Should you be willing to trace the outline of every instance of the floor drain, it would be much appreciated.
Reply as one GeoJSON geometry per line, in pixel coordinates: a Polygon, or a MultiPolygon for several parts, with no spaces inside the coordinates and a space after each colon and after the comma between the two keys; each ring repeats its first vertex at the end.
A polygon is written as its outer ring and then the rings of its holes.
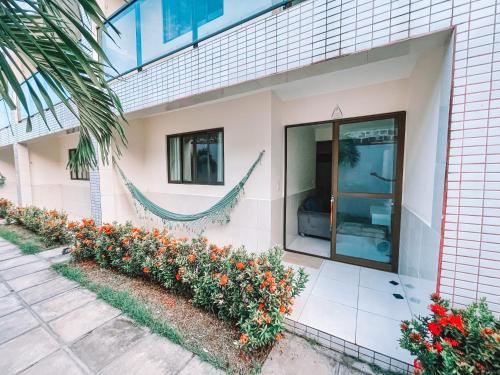
{"type": "Polygon", "coordinates": [[[389,283],[396,286],[396,285],[400,285],[399,284],[397,281],[391,280],[389,283]]]}
{"type": "Polygon", "coordinates": [[[404,299],[404,298],[401,294],[395,293],[392,295],[397,299],[404,299]]]}

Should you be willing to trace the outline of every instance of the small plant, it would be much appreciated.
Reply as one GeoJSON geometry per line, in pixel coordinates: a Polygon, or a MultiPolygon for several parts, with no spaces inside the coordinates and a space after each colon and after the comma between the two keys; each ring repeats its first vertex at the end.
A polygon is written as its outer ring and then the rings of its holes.
{"type": "Polygon", "coordinates": [[[429,307],[432,313],[429,317],[419,317],[410,321],[402,321],[401,328],[403,336],[400,341],[401,347],[410,351],[411,354],[417,357],[414,362],[415,374],[443,375],[460,374],[500,374],[500,323],[489,310],[485,300],[474,303],[463,309],[450,308],[449,302],[440,298],[438,294],[433,294],[431,298],[433,302],[429,307]]]}
{"type": "Polygon", "coordinates": [[[0,218],[6,218],[7,214],[8,211],[13,207],[13,203],[9,200],[4,198],[0,198],[0,218]]]}
{"type": "Polygon", "coordinates": [[[72,248],[72,255],[75,260],[90,259],[97,261],[102,267],[111,267],[128,275],[144,277],[158,283],[191,299],[192,303],[216,314],[219,318],[234,321],[240,330],[240,337],[236,344],[247,351],[272,344],[281,339],[284,328],[284,316],[291,313],[294,299],[304,288],[308,276],[300,269],[297,275],[291,268],[286,269],[281,262],[282,250],[278,248],[273,248],[261,254],[249,253],[243,249],[233,249],[229,246],[221,247],[211,244],[204,237],[191,239],[170,237],[167,232],[156,229],[149,231],[134,227],[130,224],[123,225],[109,224],[97,227],[92,219],[85,219],[80,223],[69,223],[68,228],[74,233],[74,244],[72,248]]]}

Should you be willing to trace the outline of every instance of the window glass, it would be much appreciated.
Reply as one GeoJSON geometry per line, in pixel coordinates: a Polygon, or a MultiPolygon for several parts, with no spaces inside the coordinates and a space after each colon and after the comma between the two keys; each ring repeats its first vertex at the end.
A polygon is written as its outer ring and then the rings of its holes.
{"type": "Polygon", "coordinates": [[[223,149],[223,130],[220,129],[192,133],[167,136],[168,148],[168,169],[169,182],[195,183],[198,184],[223,184],[224,180],[223,149]]]}
{"type": "MultiPolygon", "coordinates": [[[[83,168],[85,169],[75,171],[71,170],[70,172],[70,176],[71,180],[88,180],[90,179],[89,172],[88,168],[83,168]]],[[[76,151],[76,149],[70,149],[69,152],[69,159],[71,159],[73,155],[76,151]]]]}

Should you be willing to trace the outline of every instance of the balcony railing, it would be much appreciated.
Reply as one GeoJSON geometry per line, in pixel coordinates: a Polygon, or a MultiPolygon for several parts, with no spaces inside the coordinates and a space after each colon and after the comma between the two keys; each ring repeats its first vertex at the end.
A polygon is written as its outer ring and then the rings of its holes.
{"type": "MultiPolygon", "coordinates": [[[[131,2],[121,9],[108,20],[108,24],[120,32],[120,36],[108,26],[108,35],[101,33],[101,45],[108,56],[113,66],[120,76],[197,43],[288,3],[291,0],[137,0],[131,2]]],[[[108,73],[113,76],[117,73],[109,69],[108,73]]]]}
{"type": "MultiPolygon", "coordinates": [[[[291,0],[132,0],[121,8],[106,21],[107,33],[100,32],[100,42],[113,67],[106,67],[106,73],[113,78],[131,72],[157,60],[161,59],[239,25],[291,2],[291,0]]],[[[28,84],[25,80],[21,86],[27,99],[30,117],[37,114],[38,109],[32,97],[28,84]]],[[[38,96],[44,109],[48,107],[38,89],[34,76],[27,79],[32,89],[38,96]]],[[[54,104],[59,104],[60,100],[37,72],[36,77],[41,81],[54,104]]],[[[29,115],[22,106],[18,106],[20,120],[24,119],[29,115]]]]}

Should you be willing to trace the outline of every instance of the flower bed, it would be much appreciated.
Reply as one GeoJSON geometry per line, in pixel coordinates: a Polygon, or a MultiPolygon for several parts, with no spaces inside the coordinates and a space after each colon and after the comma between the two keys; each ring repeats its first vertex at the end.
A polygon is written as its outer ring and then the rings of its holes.
{"type": "Polygon", "coordinates": [[[450,309],[449,302],[434,294],[432,298],[433,303],[429,307],[432,312],[430,317],[419,317],[411,321],[402,321],[401,328],[404,337],[400,340],[401,346],[417,357],[414,362],[415,374],[443,375],[454,374],[500,374],[500,323],[489,310],[485,302],[474,303],[463,309],[450,309]]]}
{"type": "Polygon", "coordinates": [[[90,259],[97,261],[101,267],[111,267],[127,275],[144,277],[160,284],[167,289],[175,291],[189,298],[193,304],[217,314],[219,318],[234,321],[241,333],[237,343],[242,349],[251,350],[272,344],[281,339],[284,327],[284,316],[292,311],[293,300],[304,288],[307,277],[302,269],[297,274],[291,269],[285,269],[281,261],[282,249],[273,248],[261,254],[251,254],[242,249],[233,249],[229,246],[221,247],[210,245],[205,237],[192,239],[171,237],[166,232],[158,230],[146,231],[129,225],[114,225],[106,224],[98,228],[91,219],[85,219],[80,223],[69,223],[68,227],[74,234],[74,244],[71,255],[76,260],[90,259]]]}
{"type": "Polygon", "coordinates": [[[11,202],[2,204],[0,201],[0,214],[4,214],[7,224],[18,224],[30,230],[39,236],[44,245],[49,246],[57,244],[63,244],[68,243],[71,237],[69,232],[66,227],[67,223],[67,218],[66,214],[53,210],[47,210],[38,208],[33,206],[25,207],[16,207],[11,202]]]}

